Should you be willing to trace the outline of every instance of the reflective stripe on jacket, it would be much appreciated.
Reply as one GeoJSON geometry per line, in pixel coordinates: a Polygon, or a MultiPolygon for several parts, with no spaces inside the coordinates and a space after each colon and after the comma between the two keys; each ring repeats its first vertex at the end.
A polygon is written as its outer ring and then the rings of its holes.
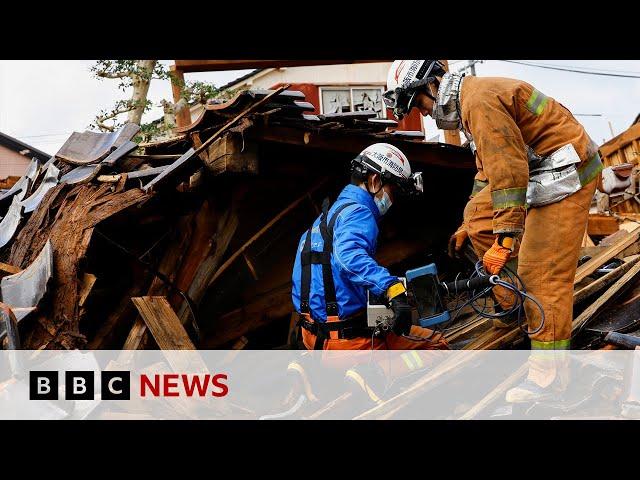
{"type": "Polygon", "coordinates": [[[491,189],[494,212],[493,223],[493,233],[513,232],[518,233],[523,231],[526,212],[526,195],[529,178],[527,146],[540,156],[544,158],[567,144],[572,144],[581,160],[578,168],[582,185],[586,185],[597,176],[602,167],[600,162],[594,160],[597,155],[597,147],[587,134],[584,128],[563,105],[534,88],[526,82],[507,78],[489,77],[465,77],[461,87],[460,100],[461,118],[463,126],[472,136],[477,150],[478,180],[488,180],[491,189]]]}
{"type": "MultiPolygon", "coordinates": [[[[367,289],[378,295],[384,294],[389,286],[399,281],[397,277],[391,275],[386,268],[379,265],[374,259],[377,241],[379,212],[371,195],[358,186],[347,185],[329,211],[328,219],[331,219],[335,210],[343,203],[357,202],[347,207],[339,214],[334,227],[334,242],[331,263],[335,286],[339,318],[346,318],[366,308],[367,300],[367,289]]],[[[312,318],[317,321],[326,321],[326,310],[321,265],[313,264],[311,268],[311,283],[309,303],[312,318]]],[[[295,309],[300,313],[301,254],[304,244],[305,232],[299,240],[292,276],[292,298],[295,309]]],[[[313,250],[322,251],[323,242],[319,230],[320,216],[313,222],[311,245],[313,250]]]]}

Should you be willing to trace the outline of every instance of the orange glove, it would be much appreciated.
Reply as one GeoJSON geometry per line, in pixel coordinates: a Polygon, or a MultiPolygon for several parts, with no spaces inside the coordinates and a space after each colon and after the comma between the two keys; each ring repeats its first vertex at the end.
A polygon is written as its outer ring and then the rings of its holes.
{"type": "Polygon", "coordinates": [[[486,273],[490,275],[498,275],[508,261],[513,250],[514,238],[506,236],[502,238],[502,246],[500,243],[500,237],[496,237],[494,243],[490,249],[486,251],[483,257],[483,265],[486,273]]]}
{"type": "Polygon", "coordinates": [[[464,224],[458,228],[458,229],[450,238],[449,242],[448,251],[448,255],[452,258],[458,257],[458,255],[468,237],[468,233],[464,224]]]}

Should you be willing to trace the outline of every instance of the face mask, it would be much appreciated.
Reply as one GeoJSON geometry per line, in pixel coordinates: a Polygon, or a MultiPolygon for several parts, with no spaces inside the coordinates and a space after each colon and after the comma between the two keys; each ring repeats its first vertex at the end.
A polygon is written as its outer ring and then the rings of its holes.
{"type": "Polygon", "coordinates": [[[383,195],[381,199],[374,197],[374,201],[380,213],[380,215],[383,215],[388,211],[392,204],[392,202],[386,191],[383,191],[383,195]]]}

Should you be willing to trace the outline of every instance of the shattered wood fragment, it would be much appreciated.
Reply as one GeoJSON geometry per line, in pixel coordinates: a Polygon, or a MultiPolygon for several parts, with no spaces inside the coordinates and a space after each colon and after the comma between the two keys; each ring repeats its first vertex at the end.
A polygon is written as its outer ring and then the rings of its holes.
{"type": "Polygon", "coordinates": [[[574,292],[574,306],[599,291],[605,288],[613,283],[633,267],[640,259],[640,255],[635,255],[630,257],[625,257],[625,263],[616,268],[607,274],[597,279],[580,289],[574,292]]]}
{"type": "Polygon", "coordinates": [[[572,323],[572,334],[574,335],[578,332],[596,315],[597,315],[606,304],[618,295],[631,286],[632,281],[640,272],[640,262],[637,263],[626,273],[600,297],[576,318],[572,323]]]}
{"type": "Polygon", "coordinates": [[[47,240],[51,241],[54,253],[54,262],[51,305],[50,311],[45,315],[38,315],[38,322],[25,343],[25,348],[37,349],[47,344],[51,348],[83,348],[86,344],[86,340],[79,330],[80,308],[78,304],[80,285],[78,269],[80,260],[85,256],[90,242],[94,227],[102,221],[149,197],[139,189],[133,189],[122,192],[110,192],[110,185],[81,185],[73,187],[62,184],[54,187],[45,195],[41,203],[14,241],[8,262],[14,265],[25,266],[31,262],[43,247],[47,240]]]}
{"type": "MultiPolygon", "coordinates": [[[[163,275],[171,281],[175,283],[176,277],[185,257],[189,251],[189,244],[193,235],[194,229],[192,225],[196,214],[192,213],[181,218],[177,224],[173,234],[170,238],[169,246],[164,255],[157,269],[163,275]]],[[[138,315],[123,346],[123,350],[134,350],[146,348],[152,340],[148,333],[146,325],[138,315]]],[[[170,290],[164,279],[156,275],[146,295],[151,296],[168,295],[170,290]]],[[[126,298],[128,304],[130,298],[126,298]]]]}
{"type": "Polygon", "coordinates": [[[632,233],[629,233],[625,238],[608,247],[579,267],[578,268],[575,276],[574,285],[578,283],[591,274],[606,262],[620,253],[635,242],[637,242],[640,237],[640,231],[636,230],[632,233]]]}
{"type": "Polygon", "coordinates": [[[94,285],[97,279],[95,275],[88,273],[83,274],[82,282],[80,287],[78,305],[83,308],[87,298],[91,292],[94,285]]]}
{"type": "Polygon", "coordinates": [[[181,323],[165,297],[135,297],[130,300],[132,300],[160,348],[163,350],[196,350],[194,346],[181,323]]]}
{"type": "Polygon", "coordinates": [[[22,270],[21,269],[12,265],[10,265],[6,263],[0,262],[0,271],[4,273],[5,274],[13,274],[18,273],[22,270]]]}

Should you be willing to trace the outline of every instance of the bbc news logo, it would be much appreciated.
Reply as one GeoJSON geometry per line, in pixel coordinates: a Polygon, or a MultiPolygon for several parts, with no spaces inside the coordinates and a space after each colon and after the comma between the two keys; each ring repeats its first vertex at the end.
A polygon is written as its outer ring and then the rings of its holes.
{"type": "MultiPolygon", "coordinates": [[[[94,380],[95,376],[94,371],[64,371],[65,391],[65,400],[93,400],[95,396],[94,380]]],[[[100,376],[101,400],[130,400],[130,371],[101,371],[100,376]]],[[[29,394],[31,400],[58,400],[59,384],[59,371],[30,371],[29,394]]]]}
{"type": "MultiPolygon", "coordinates": [[[[198,374],[192,375],[172,373],[165,373],[152,375],[140,374],[137,382],[140,387],[139,396],[143,398],[150,397],[225,397],[229,391],[227,383],[228,375],[223,373],[213,374],[198,374]]],[[[100,399],[105,400],[130,400],[131,392],[131,371],[101,371],[100,376],[100,399]]],[[[95,371],[64,371],[65,400],[93,400],[95,396],[95,371]]],[[[29,394],[30,400],[58,400],[59,384],[59,371],[30,371],[29,394]]]]}

